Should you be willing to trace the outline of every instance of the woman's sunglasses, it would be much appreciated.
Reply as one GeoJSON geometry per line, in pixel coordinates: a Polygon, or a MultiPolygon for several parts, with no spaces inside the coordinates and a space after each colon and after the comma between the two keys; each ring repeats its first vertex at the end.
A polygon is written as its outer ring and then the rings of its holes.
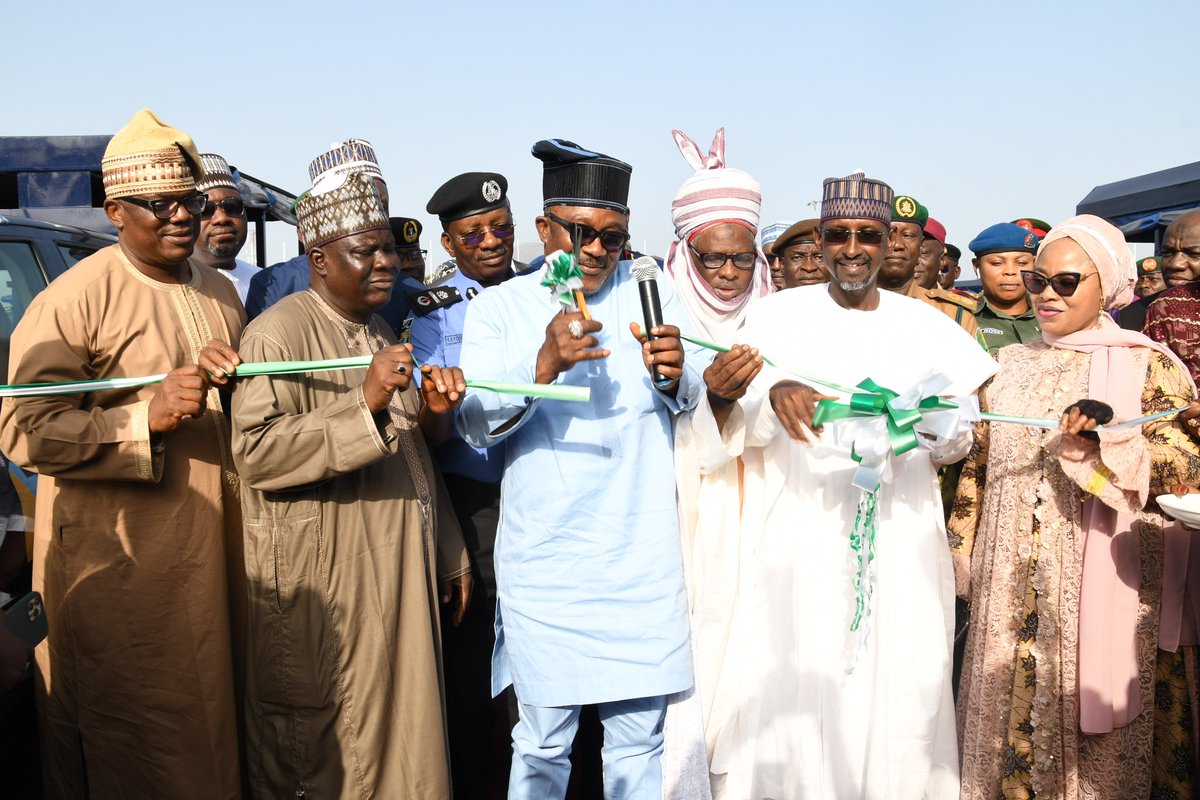
{"type": "Polygon", "coordinates": [[[1049,285],[1059,297],[1070,297],[1075,293],[1081,281],[1098,273],[1090,273],[1083,275],[1076,273],[1060,273],[1051,277],[1045,276],[1031,270],[1020,270],[1024,286],[1029,293],[1036,295],[1043,293],[1049,285]]]}

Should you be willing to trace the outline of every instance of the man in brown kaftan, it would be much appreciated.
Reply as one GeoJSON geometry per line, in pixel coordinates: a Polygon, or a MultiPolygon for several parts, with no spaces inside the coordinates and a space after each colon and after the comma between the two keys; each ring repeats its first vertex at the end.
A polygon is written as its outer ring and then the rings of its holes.
{"type": "Polygon", "coordinates": [[[296,211],[311,263],[311,288],[284,298],[253,321],[243,339],[241,354],[247,361],[314,360],[374,355],[369,368],[243,379],[235,391],[233,449],[242,476],[251,625],[247,713],[250,778],[254,793],[261,798],[446,798],[450,795],[438,618],[438,583],[457,579],[461,598],[469,596],[470,569],[465,545],[418,426],[432,412],[448,413],[465,389],[460,371],[426,368],[422,404],[410,382],[414,366],[409,351],[375,312],[387,301],[400,269],[394,240],[374,187],[359,175],[350,175],[342,186],[305,197],[296,211]]]}
{"type": "Polygon", "coordinates": [[[142,110],[109,144],[103,162],[107,215],[118,230],[118,243],[79,262],[35,299],[13,334],[9,382],[24,383],[167,375],[159,385],[65,395],[5,399],[0,445],[11,460],[38,473],[33,585],[44,594],[50,637],[37,649],[39,722],[46,798],[240,798],[240,787],[230,595],[226,568],[241,576],[238,486],[229,451],[229,428],[216,387],[233,366],[245,313],[231,284],[212,269],[190,259],[205,198],[194,189],[197,154],[190,138],[142,110]]]}

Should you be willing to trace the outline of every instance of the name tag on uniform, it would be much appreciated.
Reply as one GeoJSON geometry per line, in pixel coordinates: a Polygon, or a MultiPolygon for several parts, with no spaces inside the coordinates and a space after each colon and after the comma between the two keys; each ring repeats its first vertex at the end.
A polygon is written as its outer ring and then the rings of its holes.
{"type": "Polygon", "coordinates": [[[444,344],[448,346],[461,344],[462,340],[462,333],[446,335],[444,338],[444,344]]]}
{"type": "Polygon", "coordinates": [[[423,316],[437,309],[449,306],[459,302],[463,299],[457,287],[435,287],[422,291],[409,294],[408,298],[413,311],[418,316],[423,316]]]}
{"type": "Polygon", "coordinates": [[[978,330],[985,335],[1003,335],[1005,331],[998,329],[980,326],[978,330]]]}

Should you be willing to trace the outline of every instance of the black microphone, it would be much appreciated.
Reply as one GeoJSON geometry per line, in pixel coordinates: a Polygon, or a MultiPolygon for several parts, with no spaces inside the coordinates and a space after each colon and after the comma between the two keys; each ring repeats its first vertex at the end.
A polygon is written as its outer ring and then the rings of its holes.
{"type": "MultiPolygon", "coordinates": [[[[660,337],[650,333],[653,328],[663,324],[661,304],[658,292],[656,279],[660,271],[656,260],[649,256],[641,256],[632,263],[631,271],[638,282],[644,321],[644,328],[647,336],[651,341],[660,337]]],[[[653,369],[653,380],[656,385],[662,387],[669,386],[672,380],[663,377],[656,365],[653,369]]]]}

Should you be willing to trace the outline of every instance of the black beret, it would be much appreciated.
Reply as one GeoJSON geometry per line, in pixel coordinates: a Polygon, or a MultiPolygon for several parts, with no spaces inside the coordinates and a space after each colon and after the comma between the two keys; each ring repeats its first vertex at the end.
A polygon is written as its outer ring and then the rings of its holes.
{"type": "Polygon", "coordinates": [[[543,198],[545,207],[560,205],[605,208],[627,214],[629,189],[632,167],[628,164],[610,156],[587,150],[568,140],[551,139],[539,141],[532,146],[532,154],[543,162],[543,198]]]}
{"type": "Polygon", "coordinates": [[[508,180],[500,173],[482,172],[472,172],[462,174],[450,179],[437,189],[427,204],[426,212],[435,215],[444,223],[494,210],[505,206],[507,200],[508,180]]]}
{"type": "Polygon", "coordinates": [[[947,243],[945,246],[945,255],[955,261],[959,261],[961,258],[961,249],[954,245],[947,243]]]}
{"type": "Polygon", "coordinates": [[[408,248],[419,247],[419,241],[422,230],[422,224],[417,220],[412,218],[396,217],[390,217],[389,222],[397,248],[408,248]]]}

